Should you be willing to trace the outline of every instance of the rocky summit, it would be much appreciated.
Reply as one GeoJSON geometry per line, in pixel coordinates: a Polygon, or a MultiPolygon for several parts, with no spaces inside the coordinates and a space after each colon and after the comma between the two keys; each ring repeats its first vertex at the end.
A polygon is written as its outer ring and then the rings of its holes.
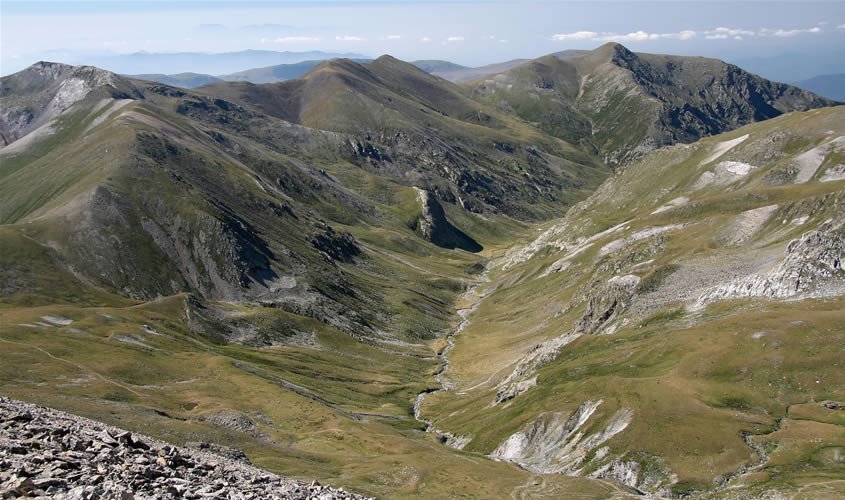
{"type": "Polygon", "coordinates": [[[309,484],[282,477],[253,466],[240,451],[203,443],[194,443],[192,447],[176,447],[155,439],[63,412],[6,398],[0,399],[0,498],[48,498],[74,500],[79,499],[112,498],[124,500],[152,498],[309,499],[331,500],[338,499],[362,499],[366,497],[321,485],[315,480],[309,484]]]}

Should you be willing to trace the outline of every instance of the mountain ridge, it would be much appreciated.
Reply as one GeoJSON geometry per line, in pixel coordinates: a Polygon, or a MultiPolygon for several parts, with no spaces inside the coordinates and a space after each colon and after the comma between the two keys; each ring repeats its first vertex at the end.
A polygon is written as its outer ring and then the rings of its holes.
{"type": "MultiPolygon", "coordinates": [[[[835,491],[842,443],[837,403],[845,398],[837,347],[841,342],[843,263],[843,107],[746,116],[750,125],[685,144],[661,123],[668,145],[638,154],[613,172],[594,143],[561,139],[509,108],[472,94],[473,84],[457,85],[389,55],[364,64],[344,59],[322,62],[300,79],[277,83],[219,82],[193,90],[124,77],[97,68],[41,65],[0,80],[0,122],[7,144],[0,151],[0,385],[7,394],[178,443],[198,439],[241,449],[255,465],[293,477],[315,478],[377,496],[534,496],[719,495],[729,491],[748,496],[835,491]]],[[[660,114],[649,94],[710,62],[631,53],[609,45],[598,52],[553,54],[527,64],[523,99],[572,102],[573,120],[558,135],[580,130],[584,102],[616,102],[605,118],[623,123],[660,114]],[[604,85],[582,84],[585,69],[604,85]],[[685,68],[663,71],[669,62],[685,68]]],[[[716,109],[721,99],[690,84],[677,88],[716,109]]],[[[731,96],[740,109],[755,109],[754,92],[731,96]]],[[[618,145],[634,148],[641,143],[627,135],[618,145]]],[[[786,99],[784,111],[804,105],[786,99]]]]}
{"type": "Polygon", "coordinates": [[[181,52],[167,53],[139,52],[134,53],[87,57],[73,63],[92,65],[117,73],[150,74],[164,74],[190,72],[205,74],[225,74],[278,64],[294,63],[306,60],[325,59],[337,57],[348,57],[359,58],[366,57],[356,53],[312,51],[300,52],[247,49],[242,51],[215,53],[181,52]]]}
{"type": "Polygon", "coordinates": [[[584,141],[597,149],[607,163],[614,164],[625,163],[652,149],[678,141],[687,142],[750,122],[775,116],[787,110],[802,110],[831,105],[835,103],[788,85],[768,81],[715,59],[633,53],[620,44],[608,43],[592,51],[567,55],[564,59],[550,55],[521,65],[502,73],[464,84],[474,96],[485,99],[500,108],[507,109],[553,134],[573,142],[584,141]],[[533,102],[524,100],[526,95],[533,96],[533,102]]]}
{"type": "Polygon", "coordinates": [[[566,197],[566,183],[579,190],[581,181],[568,176],[556,156],[566,162],[581,164],[599,174],[601,168],[587,156],[569,144],[549,140],[523,124],[471,100],[456,86],[391,56],[383,56],[365,65],[349,60],[334,60],[321,63],[299,79],[262,86],[220,83],[198,89],[210,95],[221,95],[234,102],[256,107],[271,115],[309,127],[357,135],[355,148],[373,166],[384,165],[385,171],[415,169],[414,176],[423,176],[426,185],[418,186],[434,192],[439,198],[472,211],[482,211],[489,207],[506,210],[509,215],[536,216],[513,204],[513,195],[518,192],[536,199],[545,198],[549,201],[566,197]],[[525,180],[502,168],[502,163],[507,156],[512,157],[520,169],[532,169],[538,177],[528,181],[538,186],[531,195],[522,185],[525,180]],[[495,171],[500,183],[513,189],[513,194],[485,178],[495,171]],[[484,151],[484,156],[472,159],[462,150],[484,151]],[[419,140],[427,154],[421,158],[418,151],[411,152],[419,140]],[[473,164],[484,164],[489,173],[474,172],[473,164]],[[530,148],[540,148],[554,156],[532,154],[530,148]],[[452,138],[447,142],[440,138],[447,134],[452,138]]]}

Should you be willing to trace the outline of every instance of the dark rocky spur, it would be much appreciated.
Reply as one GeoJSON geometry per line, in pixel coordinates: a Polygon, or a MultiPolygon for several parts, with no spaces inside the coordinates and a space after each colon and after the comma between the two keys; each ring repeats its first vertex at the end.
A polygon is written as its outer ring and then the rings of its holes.
{"type": "Polygon", "coordinates": [[[364,497],[338,489],[323,486],[314,481],[309,484],[282,477],[252,466],[241,452],[216,446],[197,444],[190,448],[176,447],[160,441],[67,413],[0,397],[0,498],[40,498],[75,499],[114,498],[124,500],[138,498],[181,498],[190,499],[213,498],[246,499],[359,499],[364,497]]]}

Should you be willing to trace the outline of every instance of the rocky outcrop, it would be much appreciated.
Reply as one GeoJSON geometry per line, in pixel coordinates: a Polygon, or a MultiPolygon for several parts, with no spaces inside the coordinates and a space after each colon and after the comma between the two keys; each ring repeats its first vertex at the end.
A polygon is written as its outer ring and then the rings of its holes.
{"type": "Polygon", "coordinates": [[[496,404],[512,399],[537,385],[537,372],[540,367],[556,358],[562,348],[585,334],[595,333],[628,307],[641,280],[637,275],[614,276],[591,295],[584,314],[574,326],[572,331],[560,336],[534,346],[517,364],[512,373],[497,386],[496,404]]]}
{"type": "MultiPolygon", "coordinates": [[[[621,457],[611,459],[586,475],[589,477],[616,481],[636,489],[640,492],[646,492],[660,498],[669,498],[673,497],[671,486],[677,483],[678,477],[667,468],[664,460],[660,457],[641,452],[628,453],[621,457]]],[[[606,458],[609,452],[608,447],[603,447],[595,452],[594,456],[590,463],[595,462],[599,463],[606,458]]]]}
{"type": "Polygon", "coordinates": [[[495,403],[501,403],[512,399],[537,385],[537,371],[540,367],[556,358],[562,348],[583,335],[575,332],[566,334],[536,345],[518,362],[511,374],[498,385],[495,403]]]}
{"type": "Polygon", "coordinates": [[[414,224],[415,231],[424,239],[433,243],[438,246],[449,249],[460,249],[470,252],[479,252],[484,248],[476,241],[449,222],[442,207],[436,197],[431,192],[415,187],[421,207],[421,213],[414,224]]]}
{"type": "Polygon", "coordinates": [[[123,500],[138,498],[174,498],[348,499],[363,497],[337,489],[322,486],[315,481],[309,485],[273,474],[250,465],[236,450],[226,449],[227,457],[208,452],[223,449],[212,445],[197,445],[194,449],[174,447],[169,444],[70,414],[5,398],[0,399],[0,498],[34,497],[64,499],[117,498],[123,500]]]}
{"type": "Polygon", "coordinates": [[[635,461],[612,460],[594,472],[589,475],[589,477],[599,478],[617,481],[623,484],[636,487],[638,482],[641,470],[640,464],[635,461]]]}
{"type": "Polygon", "coordinates": [[[628,308],[641,279],[635,275],[626,275],[624,276],[616,276],[607,281],[603,287],[591,296],[584,314],[574,327],[574,331],[580,333],[596,333],[603,326],[612,320],[622,311],[628,308]]]}
{"type": "Polygon", "coordinates": [[[828,221],[817,229],[806,233],[800,238],[791,241],[786,247],[783,260],[774,269],[764,274],[755,274],[717,286],[703,293],[692,308],[699,309],[712,302],[727,299],[749,297],[787,298],[808,297],[824,297],[845,293],[845,271],[842,266],[845,259],[845,223],[841,221],[828,221]]]}
{"type": "Polygon", "coordinates": [[[110,72],[89,66],[73,66],[41,61],[22,71],[3,78],[3,82],[0,88],[0,147],[10,144],[39,128],[43,127],[91,94],[96,94],[100,98],[137,98],[141,96],[133,85],[110,72]]]}
{"type": "Polygon", "coordinates": [[[764,228],[766,224],[779,207],[778,205],[770,205],[745,211],[735,217],[727,227],[723,230],[720,238],[720,242],[727,246],[739,246],[751,240],[764,228]]]}
{"type": "Polygon", "coordinates": [[[602,430],[586,436],[584,426],[603,402],[601,399],[594,401],[587,401],[582,404],[568,416],[559,412],[542,415],[527,425],[523,430],[512,435],[494,450],[491,457],[497,460],[513,462],[530,471],[538,473],[563,473],[572,474],[578,472],[579,467],[590,452],[623,430],[630,424],[633,414],[630,409],[622,408],[612,416],[602,430]]]}
{"type": "Polygon", "coordinates": [[[209,424],[227,429],[250,434],[256,433],[256,423],[248,416],[235,410],[229,409],[222,409],[213,413],[204,416],[203,420],[209,424]]]}
{"type": "Polygon", "coordinates": [[[623,238],[618,239],[604,245],[599,251],[600,257],[618,252],[618,251],[627,249],[636,243],[640,241],[655,237],[667,232],[683,228],[685,224],[672,224],[672,225],[656,227],[649,227],[635,232],[623,238]]]}
{"type": "Polygon", "coordinates": [[[815,176],[819,168],[831,151],[841,151],[845,145],[845,136],[839,136],[839,137],[815,147],[799,155],[794,159],[795,175],[793,182],[797,184],[807,182],[815,176]]]}
{"type": "Polygon", "coordinates": [[[327,224],[319,223],[317,226],[320,232],[314,235],[311,240],[312,246],[320,251],[331,260],[347,263],[353,262],[355,257],[361,254],[361,250],[354,238],[349,232],[337,232],[332,227],[327,224]]]}

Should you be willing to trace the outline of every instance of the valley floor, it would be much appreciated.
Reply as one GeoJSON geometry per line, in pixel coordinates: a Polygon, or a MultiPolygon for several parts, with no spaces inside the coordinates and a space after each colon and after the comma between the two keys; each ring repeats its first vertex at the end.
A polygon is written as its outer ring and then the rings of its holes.
{"type": "Polygon", "coordinates": [[[441,444],[436,434],[426,433],[413,416],[414,391],[422,390],[418,380],[429,379],[434,388],[437,360],[401,357],[363,346],[351,340],[323,349],[288,347],[258,349],[234,345],[219,346],[183,331],[169,319],[183,305],[181,296],[135,306],[78,308],[66,306],[0,308],[0,378],[4,395],[74,413],[178,445],[190,442],[209,442],[243,450],[254,465],[307,481],[317,479],[355,491],[381,497],[442,497],[457,494],[491,499],[508,490],[516,498],[571,495],[594,499],[628,495],[628,489],[613,482],[536,474],[472,453],[461,452],[441,444]],[[361,360],[380,360],[376,365],[361,360]]]}

